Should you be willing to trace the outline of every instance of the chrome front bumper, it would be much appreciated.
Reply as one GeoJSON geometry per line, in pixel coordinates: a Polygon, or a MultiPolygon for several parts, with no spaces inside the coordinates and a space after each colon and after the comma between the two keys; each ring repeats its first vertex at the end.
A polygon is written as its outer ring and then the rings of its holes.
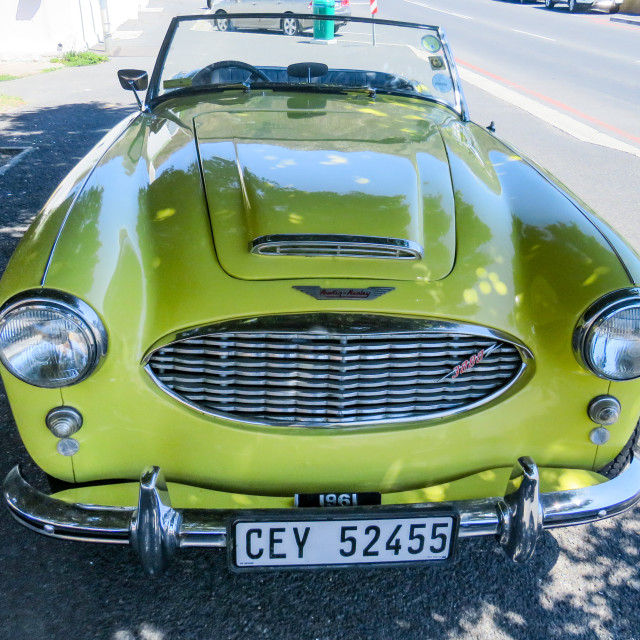
{"type": "MultiPolygon", "coordinates": [[[[158,467],[150,467],[141,474],[138,507],[110,507],[82,504],[72,504],[47,496],[27,484],[17,465],[6,477],[3,487],[4,498],[12,515],[27,528],[51,537],[80,541],[131,545],[137,552],[146,571],[151,574],[162,573],[178,549],[189,547],[227,547],[227,525],[234,518],[267,518],[273,515],[274,509],[241,510],[172,509],[162,473],[158,467]]],[[[452,506],[460,516],[458,537],[495,536],[509,557],[516,562],[524,562],[533,555],[538,537],[544,529],[588,523],[622,513],[640,501],[640,460],[634,458],[629,466],[615,479],[587,488],[540,494],[537,466],[530,457],[522,457],[516,464],[504,496],[446,503],[416,504],[366,508],[406,514],[427,507],[452,506]]],[[[302,517],[300,509],[278,510],[278,515],[296,520],[302,517]]],[[[341,513],[365,507],[338,508],[341,513]]],[[[331,510],[324,508],[318,511],[328,516],[331,510]]],[[[304,517],[316,510],[304,509],[304,517]]]]}

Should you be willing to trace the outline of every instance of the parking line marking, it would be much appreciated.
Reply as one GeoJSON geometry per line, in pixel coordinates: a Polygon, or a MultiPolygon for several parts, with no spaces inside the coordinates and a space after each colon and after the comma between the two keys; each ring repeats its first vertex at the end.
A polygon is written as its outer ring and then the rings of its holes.
{"type": "MultiPolygon", "coordinates": [[[[461,79],[523,110],[579,140],[628,153],[640,158],[640,148],[628,144],[599,131],[557,110],[543,104],[467,68],[459,64],[458,68],[461,79]]],[[[623,132],[619,132],[627,137],[635,138],[623,132]]],[[[611,129],[606,123],[598,123],[611,129]]],[[[588,116],[584,113],[584,117],[594,120],[588,116]]]]}
{"type": "MultiPolygon", "coordinates": [[[[8,170],[19,162],[29,153],[33,151],[33,147],[6,147],[5,150],[14,151],[20,151],[16,154],[10,159],[2,165],[0,167],[0,175],[4,174],[8,170]]],[[[1,152],[3,148],[0,148],[1,152]]]]}
{"type": "Polygon", "coordinates": [[[550,41],[555,42],[555,39],[524,31],[523,31],[516,29],[510,29],[514,32],[546,40],[550,41]]]}
{"type": "Polygon", "coordinates": [[[136,31],[124,30],[120,31],[116,30],[112,35],[113,39],[119,39],[126,40],[139,38],[143,33],[143,31],[136,31]]]}
{"type": "Polygon", "coordinates": [[[429,9],[433,11],[442,13],[463,19],[468,20],[475,20],[475,18],[452,12],[432,7],[424,3],[413,0],[404,0],[405,2],[423,7],[429,9]]]}

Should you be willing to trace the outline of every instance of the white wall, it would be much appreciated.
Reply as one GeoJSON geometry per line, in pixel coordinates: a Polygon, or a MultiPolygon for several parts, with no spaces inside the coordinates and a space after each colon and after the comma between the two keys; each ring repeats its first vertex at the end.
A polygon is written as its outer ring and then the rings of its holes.
{"type": "MultiPolygon", "coordinates": [[[[59,51],[80,51],[85,50],[103,40],[103,34],[99,0],[0,0],[0,59],[24,59],[55,55],[59,51]]],[[[148,0],[107,0],[111,34],[125,21],[137,18],[139,10],[148,4],[148,0]]]]}

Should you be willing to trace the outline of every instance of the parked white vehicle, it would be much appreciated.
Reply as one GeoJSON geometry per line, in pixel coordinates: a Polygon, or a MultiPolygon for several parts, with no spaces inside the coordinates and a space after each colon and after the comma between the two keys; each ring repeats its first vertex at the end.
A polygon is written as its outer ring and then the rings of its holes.
{"type": "Polygon", "coordinates": [[[552,9],[557,4],[568,4],[570,13],[583,12],[595,5],[601,6],[604,8],[608,8],[609,13],[616,13],[620,10],[623,0],[607,0],[604,2],[600,2],[592,0],[545,0],[545,8],[552,9]]]}
{"type": "MultiPolygon", "coordinates": [[[[313,13],[313,0],[218,0],[207,0],[208,7],[214,11],[216,18],[216,26],[218,30],[223,31],[237,29],[273,29],[282,31],[286,35],[293,35],[313,27],[313,21],[285,17],[279,18],[256,16],[244,19],[228,19],[225,14],[244,13],[258,13],[262,14],[275,13],[287,13],[298,14],[313,13]]],[[[351,9],[349,0],[335,0],[335,16],[351,16],[351,9]]],[[[335,22],[334,27],[336,31],[343,25],[339,22],[335,22]]]]}

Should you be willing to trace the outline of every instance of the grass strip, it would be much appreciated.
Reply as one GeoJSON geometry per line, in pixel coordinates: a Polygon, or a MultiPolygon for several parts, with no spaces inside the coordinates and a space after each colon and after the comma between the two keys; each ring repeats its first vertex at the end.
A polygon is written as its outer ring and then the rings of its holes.
{"type": "Polygon", "coordinates": [[[66,66],[84,66],[102,63],[108,61],[108,56],[89,51],[78,52],[70,51],[60,58],[52,58],[49,62],[62,64],[66,66]]]}

